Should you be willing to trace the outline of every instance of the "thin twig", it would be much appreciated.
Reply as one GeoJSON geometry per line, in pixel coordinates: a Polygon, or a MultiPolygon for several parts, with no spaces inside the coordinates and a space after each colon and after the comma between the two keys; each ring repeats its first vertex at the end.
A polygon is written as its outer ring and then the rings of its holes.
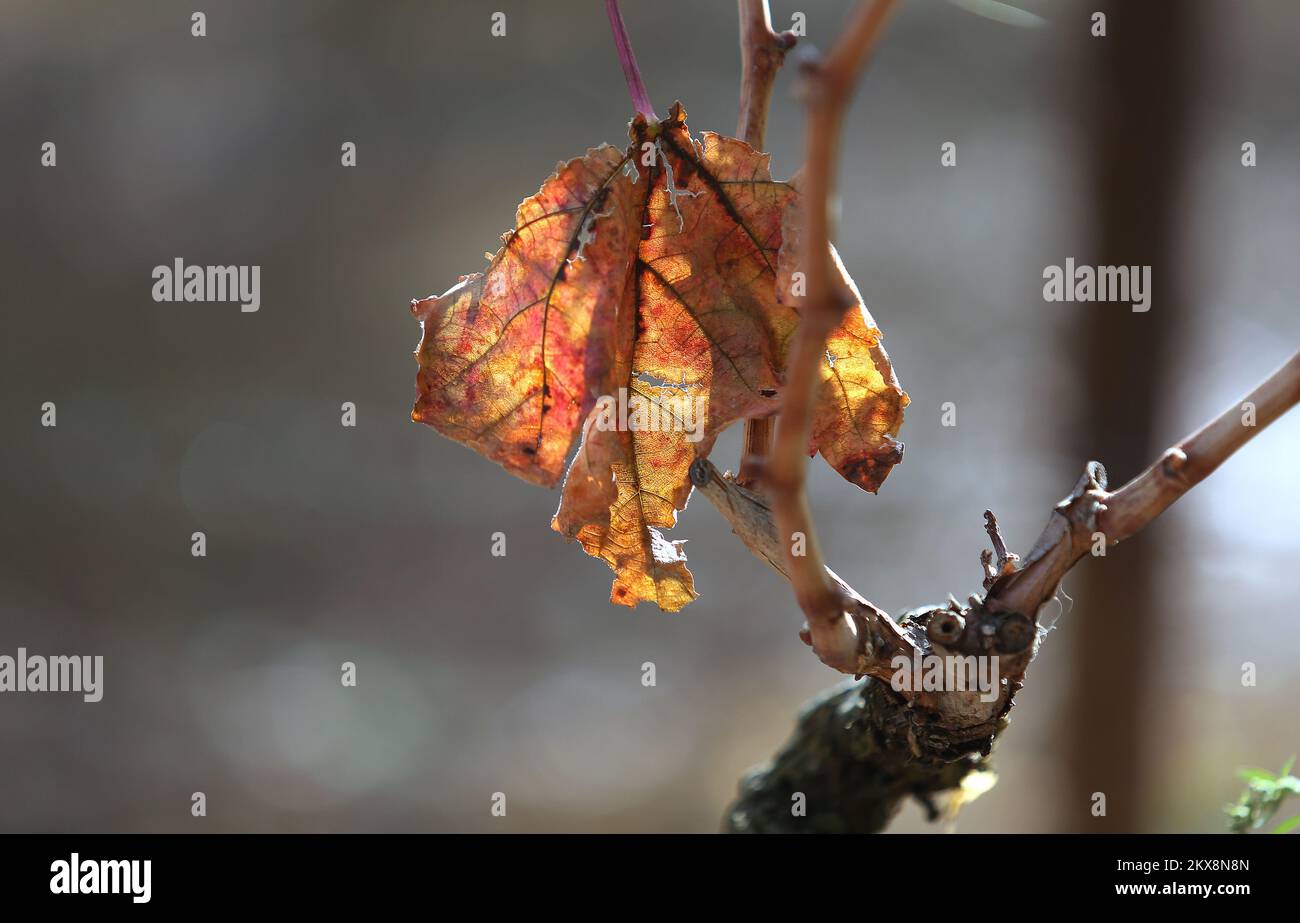
{"type": "Polygon", "coordinates": [[[1038,541],[1019,568],[996,581],[989,594],[988,604],[1001,610],[1019,612],[1032,617],[1053,597],[1062,578],[1077,562],[1100,544],[1109,547],[1135,534],[1216,469],[1250,439],[1300,401],[1300,353],[1295,354],[1238,403],[1164,453],[1154,464],[1116,491],[1108,492],[1105,468],[1091,461],[1071,494],[1058,505],[1038,541]]]}
{"type": "Polygon", "coordinates": [[[636,112],[653,122],[658,120],[645,88],[633,50],[616,0],[605,0],[605,5],[618,55],[625,77],[631,99],[636,112]]]}
{"type": "Polygon", "coordinates": [[[828,578],[804,490],[815,396],[828,337],[840,320],[847,305],[833,280],[828,207],[843,114],[852,90],[895,0],[873,0],[860,5],[825,60],[806,67],[808,119],[802,236],[806,265],[807,292],[790,356],[775,442],[762,476],[786,555],[787,570],[795,596],[807,619],[807,637],[818,657],[829,666],[847,673],[858,672],[861,642],[856,621],[847,614],[850,606],[840,588],[828,578]]]}
{"type": "Polygon", "coordinates": [[[1137,532],[1191,488],[1208,476],[1255,435],[1300,401],[1300,355],[1299,351],[1244,398],[1226,409],[1215,419],[1171,448],[1152,466],[1115,492],[1105,502],[1106,509],[1098,515],[1099,531],[1105,533],[1109,544],[1117,543],[1137,532]]]}
{"type": "Polygon", "coordinates": [[[760,151],[764,147],[766,125],[775,78],[784,61],[785,55],[797,43],[797,37],[791,32],[775,33],[772,27],[768,0],[738,0],[741,56],[741,87],[737,136],[760,151]]]}
{"type": "MultiPolygon", "coordinates": [[[[768,0],[738,0],[741,58],[740,100],[737,135],[752,147],[760,150],[764,148],[766,126],[775,79],[787,53],[798,41],[792,32],[775,33],[772,28],[768,0]]],[[[744,445],[737,482],[746,487],[754,487],[761,477],[763,463],[770,451],[774,418],[770,417],[745,420],[744,445]]]]}
{"type": "Polygon", "coordinates": [[[996,518],[991,510],[985,510],[985,529],[993,546],[993,552],[985,551],[981,553],[981,562],[985,571],[984,588],[989,589],[999,576],[1014,567],[1015,563],[1019,560],[1019,556],[1009,551],[1002,535],[996,518]]]}

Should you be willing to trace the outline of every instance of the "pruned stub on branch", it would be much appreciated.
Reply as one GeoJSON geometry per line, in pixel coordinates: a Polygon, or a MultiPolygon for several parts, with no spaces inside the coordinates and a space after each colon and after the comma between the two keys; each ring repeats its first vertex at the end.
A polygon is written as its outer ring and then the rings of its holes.
{"type": "MultiPolygon", "coordinates": [[[[742,783],[741,798],[729,813],[728,827],[736,831],[783,830],[881,830],[908,794],[918,797],[930,808],[933,794],[958,788],[966,773],[983,767],[1036,648],[1037,632],[1033,618],[973,596],[965,607],[955,602],[913,610],[895,620],[863,599],[829,570],[829,578],[842,589],[857,630],[857,670],[866,680],[838,688],[808,707],[790,744],[769,764],[755,771],[742,783]],[[818,792],[809,818],[791,815],[791,800],[798,792],[818,792]],[[926,682],[927,669],[939,682],[926,682]]],[[[741,486],[706,460],[699,460],[690,471],[696,487],[729,522],[737,536],[758,557],[786,577],[783,552],[764,496],[741,486]]],[[[1015,559],[1008,557],[1003,575],[1009,575],[1015,559]]]]}
{"type": "MultiPolygon", "coordinates": [[[[808,704],[789,743],[771,762],[752,771],[742,783],[740,797],[727,814],[726,828],[738,832],[882,830],[907,797],[916,797],[933,819],[939,815],[936,798],[946,792],[950,809],[960,804],[963,779],[984,769],[1044,633],[1038,615],[1055,596],[1061,578],[1092,546],[1107,496],[1104,468],[1091,462],[1073,491],[1056,506],[1039,540],[1023,560],[1008,550],[992,513],[985,513],[985,526],[993,547],[981,554],[986,594],[910,610],[894,619],[861,598],[829,569],[828,577],[845,591],[846,609],[858,627],[858,676],[808,704]],[[805,814],[791,813],[791,803],[801,794],[808,798],[805,814]]],[[[784,559],[766,499],[702,459],[691,467],[693,484],[728,521],[751,552],[786,577],[784,559]]]]}

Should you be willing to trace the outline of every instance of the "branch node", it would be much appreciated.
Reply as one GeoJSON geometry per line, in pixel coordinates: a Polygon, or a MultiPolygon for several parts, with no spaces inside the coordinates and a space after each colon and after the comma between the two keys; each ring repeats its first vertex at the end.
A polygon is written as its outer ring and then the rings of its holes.
{"type": "Polygon", "coordinates": [[[706,458],[697,458],[691,464],[689,468],[689,477],[692,483],[695,487],[702,488],[706,486],[711,482],[712,474],[716,469],[708,462],[706,458]]]}
{"type": "Polygon", "coordinates": [[[1172,447],[1165,452],[1160,461],[1161,470],[1164,476],[1186,488],[1192,486],[1186,481],[1185,470],[1188,460],[1186,453],[1180,447],[1172,447]]]}

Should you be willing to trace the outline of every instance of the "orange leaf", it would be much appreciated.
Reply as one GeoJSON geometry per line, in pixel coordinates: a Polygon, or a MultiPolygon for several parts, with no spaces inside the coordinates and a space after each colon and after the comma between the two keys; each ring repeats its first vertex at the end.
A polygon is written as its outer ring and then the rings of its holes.
{"type": "MultiPolygon", "coordinates": [[[[679,433],[666,428],[619,429],[603,425],[602,407],[594,408],[585,428],[583,441],[566,477],[560,507],[553,520],[552,528],[580,542],[588,554],[604,559],[617,575],[611,591],[610,602],[632,606],[643,600],[653,601],[664,611],[677,611],[696,597],[692,575],[686,567],[681,542],[668,541],[660,531],[675,526],[677,510],[684,508],[691,489],[687,470],[697,454],[693,445],[679,433]]],[[[633,382],[628,400],[648,409],[646,413],[677,414],[680,400],[693,400],[688,390],[633,382]]],[[[705,455],[711,446],[711,439],[703,445],[705,455]]]]}
{"type": "MultiPolygon", "coordinates": [[[[849,305],[841,322],[828,338],[826,358],[821,365],[821,384],[817,396],[810,453],[819,452],[845,479],[870,492],[877,492],[886,475],[902,458],[903,446],[896,438],[909,399],[899,386],[891,363],[881,343],[881,333],[864,304],[859,291],[832,246],[831,254],[843,301],[849,305]]],[[[790,290],[800,263],[798,231],[800,219],[797,199],[792,202],[785,216],[778,280],[780,301],[790,306],[797,301],[790,290]]],[[[791,337],[798,318],[786,316],[781,327],[791,337]]]]}
{"type": "Polygon", "coordinates": [[[639,245],[643,194],[622,173],[628,158],[607,144],[560,166],[536,194],[519,205],[515,229],[503,236],[503,245],[485,272],[462,277],[448,293],[412,302],[412,312],[422,321],[423,335],[417,354],[420,365],[414,418],[471,447],[525,479],[548,486],[557,484],[583,417],[605,385],[611,362],[609,334],[602,331],[598,308],[612,288],[621,288],[639,245]],[[591,239],[597,223],[601,232],[591,239]]]}
{"type": "MultiPolygon", "coordinates": [[[[610,600],[631,607],[644,599],[675,612],[697,595],[679,543],[663,537],[690,496],[689,465],[710,451],[718,432],[738,420],[777,411],[786,350],[798,318],[789,281],[798,257],[781,243],[798,197],[792,185],[771,180],[767,157],[742,142],[711,133],[692,139],[679,103],[662,123],[633,120],[630,147],[622,154],[605,145],[559,167],[537,194],[521,203],[516,223],[485,273],[464,277],[447,293],[412,303],[423,325],[414,416],[533,482],[554,486],[575,441],[581,436],[552,526],[610,565],[617,575],[610,600]]],[[[905,403],[872,321],[853,290],[857,306],[833,335],[815,422],[814,445],[847,479],[874,491],[902,451],[894,439],[905,403]]]]}

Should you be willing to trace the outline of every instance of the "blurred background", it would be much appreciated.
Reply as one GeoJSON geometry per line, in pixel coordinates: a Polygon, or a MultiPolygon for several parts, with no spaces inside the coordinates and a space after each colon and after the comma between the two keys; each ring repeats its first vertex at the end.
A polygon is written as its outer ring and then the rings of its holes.
{"type": "MultiPolygon", "coordinates": [[[[419,329],[407,305],[475,270],[555,164],[603,141],[623,145],[631,108],[599,2],[298,2],[0,2],[0,146],[4,296],[0,541],[0,653],[103,654],[104,701],[91,705],[72,695],[0,695],[0,829],[11,831],[715,831],[744,770],[774,754],[806,698],[837,681],[795,637],[801,620],[789,589],[742,547],[708,503],[693,500],[670,537],[684,538],[701,599],[677,615],[609,606],[610,571],[548,529],[559,495],[526,484],[410,419],[419,329]],[[188,263],[261,265],[262,307],[153,302],[151,268],[180,257],[188,263]],[[357,664],[357,688],[340,686],[341,662],[357,664]],[[190,556],[193,531],[207,533],[207,558],[190,556]],[[207,13],[207,37],[189,34],[194,9],[207,13]],[[40,166],[42,142],[57,143],[57,167],[40,166]],[[357,143],[357,167],[340,166],[342,142],[357,143]],[[356,403],[357,427],[340,426],[342,402],[356,403]],[[207,794],[208,817],[190,816],[195,791],[207,794]],[[57,428],[39,424],[45,401],[57,404],[57,428]],[[506,818],[489,814],[496,791],[508,795],[506,818]],[[507,36],[490,35],[494,11],[506,12],[507,36]],[[507,534],[507,557],[489,554],[496,531],[507,534]],[[642,663],[656,664],[657,686],[641,686],[642,663]]],[[[1261,0],[1171,2],[1022,0],[1047,25],[1017,29],[940,0],[909,0],[890,25],[845,124],[839,249],[878,323],[912,405],[901,433],[907,453],[878,496],[863,495],[816,460],[810,494],[831,567],[890,612],[979,590],[983,509],[994,509],[1013,548],[1024,552],[1091,457],[1121,481],[1247,390],[1300,346],[1295,259],[1300,198],[1300,6],[1261,0]],[[1153,305],[1044,303],[1042,269],[1066,260],[1153,265],[1153,305]],[[1107,38],[1090,36],[1092,10],[1108,12],[1107,38]],[[942,142],[957,142],[957,167],[939,166],[942,142]],[[1258,166],[1241,166],[1242,142],[1258,145],[1258,166]],[[946,401],[957,404],[957,427],[940,426],[946,401]]],[[[1221,831],[1244,764],[1275,769],[1299,748],[1300,414],[1293,412],[1258,437],[1143,534],[1067,577],[1061,609],[995,754],[1000,784],[961,813],[957,831],[1221,831]],[[1090,816],[1091,792],[1107,792],[1108,817],[1090,816]],[[1242,687],[1243,663],[1257,666],[1258,685],[1242,687]]],[[[655,107],[683,99],[693,128],[735,132],[739,68],[736,7],[731,0],[624,0],[624,14],[655,107]]],[[[792,65],[780,77],[767,134],[776,176],[789,176],[801,163],[802,123],[792,65]]],[[[829,47],[849,7],[847,0],[773,2],[777,28],[806,13],[808,46],[829,47]]],[[[738,427],[714,451],[720,468],[738,466],[738,427]]],[[[942,831],[909,806],[891,829],[942,831]]]]}

